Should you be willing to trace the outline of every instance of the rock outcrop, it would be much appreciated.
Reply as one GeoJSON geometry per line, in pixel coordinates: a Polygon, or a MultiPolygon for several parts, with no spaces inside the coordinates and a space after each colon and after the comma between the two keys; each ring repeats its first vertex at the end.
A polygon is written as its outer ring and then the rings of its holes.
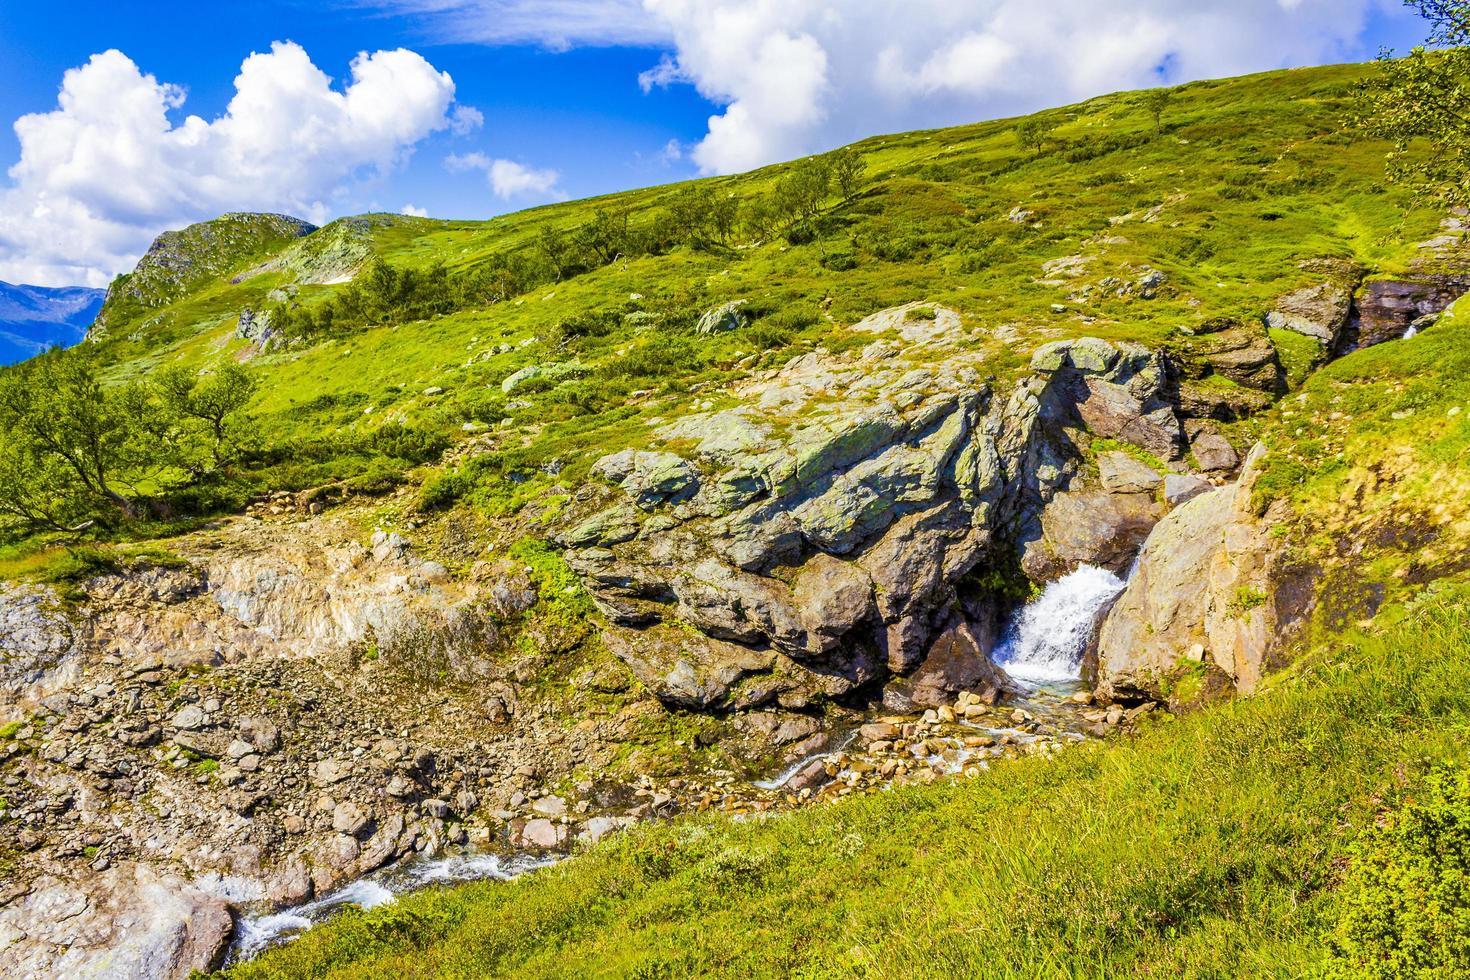
{"type": "Polygon", "coordinates": [[[1406,279],[1376,279],[1366,283],[1357,295],[1357,346],[1366,347],[1402,337],[1414,322],[1424,316],[1440,313],[1470,289],[1470,276],[1430,274],[1406,279]]]}
{"type": "Polygon", "coordinates": [[[1274,309],[1266,314],[1266,323],[1270,328],[1290,330],[1318,340],[1328,352],[1336,349],[1348,329],[1354,310],[1354,294],[1363,277],[1363,269],[1350,262],[1332,259],[1317,259],[1303,263],[1302,268],[1310,273],[1323,276],[1323,280],[1296,290],[1279,298],[1274,309]]]}
{"type": "Polygon", "coordinates": [[[207,972],[219,966],[234,926],[228,902],[193,883],[168,875],[161,875],[147,864],[129,863],[73,881],[47,876],[34,881],[24,896],[0,909],[0,974],[16,978],[151,978],[181,980],[196,971],[207,972]]]}
{"type": "Polygon", "coordinates": [[[1252,508],[1252,492],[1265,447],[1257,446],[1247,458],[1240,480],[1189,499],[1158,523],[1144,545],[1131,580],[1103,621],[1096,647],[1096,681],[1099,696],[1163,700],[1180,669],[1193,662],[1247,694],[1259,683],[1279,628],[1272,574],[1277,558],[1269,533],[1273,515],[1257,515],[1252,508]]]}
{"type": "Polygon", "coordinates": [[[608,645],[666,704],[703,709],[797,708],[890,684],[894,701],[923,705],[971,689],[1001,696],[1011,685],[987,659],[994,637],[961,614],[965,576],[982,564],[1044,539],[1047,565],[1059,574],[1083,561],[1124,567],[1162,511],[1150,494],[1067,493],[1080,469],[1083,430],[1177,461],[1186,449],[1181,421],[1169,399],[1169,369],[1162,356],[1145,348],[1088,338],[1050,344],[1035,352],[1032,376],[1005,394],[983,375],[984,364],[952,347],[961,325],[955,311],[910,305],[869,317],[862,330],[910,338],[908,348],[881,338],[856,355],[806,354],[737,388],[742,403],[728,410],[685,417],[656,431],[653,449],[610,454],[593,467],[605,484],[585,487],[564,516],[558,540],[611,624],[608,645]]]}

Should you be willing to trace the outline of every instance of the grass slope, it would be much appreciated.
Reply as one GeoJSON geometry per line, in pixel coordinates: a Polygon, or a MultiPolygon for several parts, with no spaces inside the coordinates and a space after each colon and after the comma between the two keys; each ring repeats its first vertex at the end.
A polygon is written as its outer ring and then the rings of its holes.
{"type": "MultiPolygon", "coordinates": [[[[1354,83],[1372,68],[1345,66],[1195,83],[1177,88],[1158,131],[1138,92],[1115,95],[1040,114],[1052,131],[1038,152],[1019,146],[1013,120],[869,139],[855,146],[867,164],[866,184],[852,202],[830,201],[819,243],[736,236],[729,247],[691,248],[621,259],[507,301],[419,321],[367,328],[257,356],[233,332],[240,309],[268,305],[270,291],[299,284],[298,301],[313,307],[345,287],[319,282],[370,251],[397,267],[472,272],[492,257],[531,247],[544,227],[574,230],[600,208],[627,208],[634,224],[649,222],[679,188],[654,188],[540,208],[479,223],[374,218],[331,226],[265,255],[247,249],[251,275],[211,278],[179,297],[144,297],[133,320],[124,306],[112,311],[101,352],[118,380],[143,376],[160,363],[204,368],[225,358],[248,358],[264,377],[254,409],[262,437],[278,446],[302,435],[353,443],[385,424],[409,424],[456,439],[464,425],[510,426],[505,440],[531,471],[554,461],[575,477],[588,457],[622,444],[650,418],[682,413],[692,388],[717,389],[753,365],[777,363],[803,350],[856,343],[845,327],[878,309],[917,299],[948,304],[963,312],[976,356],[1002,379],[1023,368],[1030,351],[1049,339],[1083,334],[1189,346],[1192,325],[1223,316],[1255,323],[1279,295],[1317,278],[1298,263],[1327,256],[1390,271],[1406,265],[1443,215],[1383,181],[1382,146],[1353,138],[1342,122],[1354,83]],[[714,337],[697,337],[691,327],[699,311],[736,298],[748,301],[756,326],[714,337]],[[530,364],[571,361],[582,368],[559,381],[503,394],[499,382],[530,364]],[[1152,300],[1109,287],[1145,276],[1145,265],[1168,277],[1152,300]],[[1043,271],[1045,262],[1079,255],[1074,277],[1043,271]],[[560,325],[601,315],[608,329],[578,333],[560,325]],[[1066,299],[1090,284],[1089,297],[1066,299]]],[[[788,165],[706,182],[718,193],[748,201],[769,193],[788,165]]],[[[1314,354],[1295,335],[1279,337],[1284,361],[1299,381],[1314,354]]],[[[303,474],[259,474],[265,486],[295,489],[303,474]]],[[[337,476],[362,463],[349,453],[337,476]]]]}

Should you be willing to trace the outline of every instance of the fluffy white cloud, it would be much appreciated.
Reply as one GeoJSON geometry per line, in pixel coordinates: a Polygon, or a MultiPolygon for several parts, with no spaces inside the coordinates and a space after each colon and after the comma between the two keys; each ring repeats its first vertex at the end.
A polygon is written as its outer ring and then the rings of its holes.
{"type": "Polygon", "coordinates": [[[446,158],[446,167],[453,172],[480,171],[486,174],[487,182],[497,197],[508,199],[529,195],[556,198],[565,198],[556,188],[560,177],[558,171],[551,169],[536,169],[508,159],[492,159],[479,151],[461,155],[452,155],[446,158]]]}
{"type": "Polygon", "coordinates": [[[1385,0],[959,0],[644,0],[645,8],[670,32],[675,53],[641,76],[644,87],[687,82],[721,107],[691,155],[704,172],[732,172],[826,148],[868,135],[1005,116],[1111,91],[1364,56],[1361,38],[1369,12],[1385,0]]]}
{"type": "Polygon", "coordinates": [[[235,93],[225,113],[211,122],[192,114],[175,123],[169,114],[185,105],[184,89],[147,75],[123,53],[112,49],[65,73],[56,110],[23,116],[15,124],[21,159],[9,170],[10,184],[0,188],[0,278],[21,282],[105,284],[115,273],[128,269],[158,231],[232,210],[283,210],[320,222],[330,214],[330,202],[355,181],[385,174],[399,165],[415,144],[437,130],[470,130],[483,121],[478,112],[463,106],[452,112],[455,83],[418,54],[404,49],[360,54],[351,64],[351,80],[339,90],[296,43],[280,43],[246,58],[235,81],[235,93]]]}
{"type": "Polygon", "coordinates": [[[411,203],[407,203],[400,209],[400,213],[407,216],[425,218],[429,217],[427,209],[416,206],[411,203]]]}

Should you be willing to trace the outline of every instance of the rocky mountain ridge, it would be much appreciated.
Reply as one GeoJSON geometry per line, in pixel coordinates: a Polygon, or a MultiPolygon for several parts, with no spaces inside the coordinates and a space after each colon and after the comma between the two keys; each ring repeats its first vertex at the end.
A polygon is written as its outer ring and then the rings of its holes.
{"type": "Polygon", "coordinates": [[[52,346],[70,346],[79,342],[101,308],[104,291],[82,287],[63,287],[59,288],[16,285],[0,282],[0,365],[16,362],[32,356],[52,346]]]}

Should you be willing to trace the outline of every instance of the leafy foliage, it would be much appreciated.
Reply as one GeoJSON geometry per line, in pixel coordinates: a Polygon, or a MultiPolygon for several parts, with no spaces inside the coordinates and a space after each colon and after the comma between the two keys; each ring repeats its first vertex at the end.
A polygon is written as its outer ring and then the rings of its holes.
{"type": "Polygon", "coordinates": [[[205,378],[180,366],[160,370],[147,382],[108,387],[101,381],[89,350],[55,351],[0,374],[0,429],[8,433],[0,448],[0,514],[27,528],[78,531],[98,522],[114,523],[144,516],[144,488],[194,484],[223,470],[238,457],[245,438],[244,408],[254,391],[255,379],[236,365],[224,365],[205,378]]]}
{"type": "Polygon", "coordinates": [[[1470,973],[1470,769],[1442,765],[1426,775],[1418,791],[1404,800],[1398,810],[1382,817],[1353,848],[1341,899],[1342,913],[1329,941],[1334,957],[1332,977],[1344,979],[1400,980],[1462,977],[1470,973]]]}
{"type": "Polygon", "coordinates": [[[1389,178],[1441,196],[1451,204],[1470,205],[1470,3],[1465,0],[1405,0],[1430,23],[1429,47],[1415,47],[1405,58],[1396,59],[1386,52],[1381,59],[1382,73],[1367,78],[1360,87],[1356,122],[1366,133],[1392,143],[1388,159],[1389,178]]]}

